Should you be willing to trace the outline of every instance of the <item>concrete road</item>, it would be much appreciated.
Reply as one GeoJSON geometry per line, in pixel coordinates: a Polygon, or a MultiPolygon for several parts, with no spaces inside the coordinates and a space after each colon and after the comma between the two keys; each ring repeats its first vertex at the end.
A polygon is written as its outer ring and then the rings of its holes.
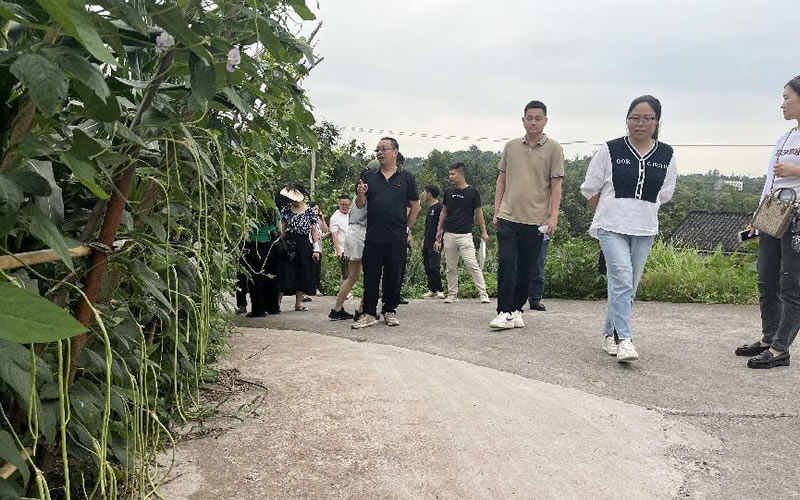
{"type": "Polygon", "coordinates": [[[223,363],[270,389],[259,411],[222,434],[181,444],[177,477],[163,490],[168,498],[797,498],[800,467],[800,368],[795,366],[765,371],[751,371],[731,352],[736,345],[758,338],[758,310],[753,307],[636,303],[635,340],[642,359],[633,365],[620,365],[601,350],[599,329],[606,306],[603,302],[547,301],[547,313],[525,313],[526,328],[502,332],[489,331],[494,306],[467,300],[448,305],[438,301],[415,301],[399,310],[402,326],[351,330],[349,322],[329,322],[325,316],[333,300],[315,297],[309,312],[288,312],[261,319],[241,319],[243,336],[232,338],[233,352],[223,363]]]}

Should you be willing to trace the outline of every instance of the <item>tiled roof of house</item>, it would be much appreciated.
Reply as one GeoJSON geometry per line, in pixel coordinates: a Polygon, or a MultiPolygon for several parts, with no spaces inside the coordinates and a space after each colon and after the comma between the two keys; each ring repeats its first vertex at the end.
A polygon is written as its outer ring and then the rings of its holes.
{"type": "Polygon", "coordinates": [[[745,229],[752,220],[752,214],[746,213],[733,213],[729,212],[715,213],[700,211],[690,211],[669,237],[669,241],[673,246],[687,248],[694,248],[701,251],[715,251],[718,246],[722,248],[723,252],[730,253],[741,250],[741,244],[737,233],[745,229]]]}

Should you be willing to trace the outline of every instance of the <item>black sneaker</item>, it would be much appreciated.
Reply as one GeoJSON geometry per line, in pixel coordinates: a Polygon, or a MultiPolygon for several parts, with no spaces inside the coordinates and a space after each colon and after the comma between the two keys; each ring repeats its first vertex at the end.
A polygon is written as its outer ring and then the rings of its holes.
{"type": "Polygon", "coordinates": [[[409,303],[407,298],[401,297],[399,301],[399,304],[402,305],[407,305],[409,303]]]}
{"type": "Polygon", "coordinates": [[[545,305],[540,302],[536,301],[538,302],[531,302],[530,304],[530,308],[531,310],[542,311],[546,311],[546,309],[545,305]]]}
{"type": "Polygon", "coordinates": [[[354,313],[353,317],[353,321],[358,321],[363,314],[363,312],[356,310],[354,313]]]}
{"type": "Polygon", "coordinates": [[[266,313],[262,311],[258,312],[259,311],[255,311],[247,314],[246,317],[251,318],[255,318],[266,317],[266,313]]]}
{"type": "Polygon", "coordinates": [[[347,312],[342,308],[338,311],[331,309],[330,314],[329,312],[328,318],[333,321],[342,320],[349,320],[354,318],[354,315],[347,312]]]}
{"type": "Polygon", "coordinates": [[[238,306],[236,312],[237,315],[246,314],[247,312],[247,307],[245,306],[238,306]]]}
{"type": "Polygon", "coordinates": [[[771,350],[767,349],[760,354],[748,360],[747,367],[755,369],[768,369],[780,366],[789,366],[790,362],[790,356],[788,352],[782,353],[778,355],[774,355],[771,350]]]}
{"type": "Polygon", "coordinates": [[[763,347],[759,341],[758,341],[751,344],[746,344],[735,349],[735,354],[738,356],[747,356],[749,357],[756,356],[769,349],[769,345],[763,347]]]}

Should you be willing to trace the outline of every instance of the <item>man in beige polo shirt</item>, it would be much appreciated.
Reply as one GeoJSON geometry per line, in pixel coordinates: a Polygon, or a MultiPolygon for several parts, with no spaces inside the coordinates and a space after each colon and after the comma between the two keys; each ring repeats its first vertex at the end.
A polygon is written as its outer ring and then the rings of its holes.
{"type": "Polygon", "coordinates": [[[553,235],[557,227],[564,172],[564,157],[561,145],[544,134],[544,128],[547,123],[547,108],[541,101],[532,101],[525,106],[522,122],[526,132],[524,137],[511,140],[506,144],[501,158],[496,186],[493,222],[497,230],[498,244],[498,292],[497,317],[489,323],[491,328],[501,329],[524,327],[522,308],[528,299],[533,268],[542,246],[543,234],[553,235]]]}

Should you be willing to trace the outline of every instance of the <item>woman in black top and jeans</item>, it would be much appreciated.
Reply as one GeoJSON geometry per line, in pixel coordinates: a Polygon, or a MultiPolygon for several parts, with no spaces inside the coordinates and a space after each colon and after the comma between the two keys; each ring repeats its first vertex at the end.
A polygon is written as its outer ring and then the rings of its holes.
{"type": "Polygon", "coordinates": [[[304,189],[300,184],[291,184],[281,191],[281,195],[290,201],[280,209],[281,219],[279,230],[287,245],[294,248],[294,257],[290,260],[284,260],[280,277],[282,291],[286,294],[294,294],[296,298],[295,311],[304,311],[308,309],[302,304],[303,294],[311,295],[315,293],[313,282],[314,263],[320,260],[320,252],[314,250],[319,241],[316,212],[304,202],[305,198],[304,189]]]}

